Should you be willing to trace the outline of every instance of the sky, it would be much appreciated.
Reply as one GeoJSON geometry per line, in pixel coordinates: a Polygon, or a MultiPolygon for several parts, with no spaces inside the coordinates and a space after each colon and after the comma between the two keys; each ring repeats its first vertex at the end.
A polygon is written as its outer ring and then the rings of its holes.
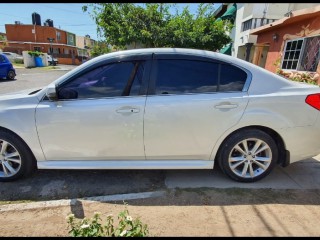
{"type": "MultiPolygon", "coordinates": [[[[57,4],[49,3],[11,3],[13,4],[5,3],[0,3],[0,32],[5,33],[5,24],[13,24],[17,21],[19,21],[23,24],[32,24],[32,13],[35,12],[40,14],[41,22],[41,26],[48,19],[53,20],[54,27],[76,34],[78,36],[84,36],[88,34],[92,39],[99,40],[103,40],[97,36],[96,25],[94,21],[87,12],[85,14],[82,10],[83,3],[61,3],[57,4]]],[[[189,4],[189,9],[192,14],[195,14],[197,9],[198,4],[194,3],[186,4],[180,3],[176,5],[179,11],[185,6],[189,4]]],[[[219,6],[219,4],[215,4],[216,10],[219,6]]],[[[176,11],[173,8],[172,11],[176,11]]]]}

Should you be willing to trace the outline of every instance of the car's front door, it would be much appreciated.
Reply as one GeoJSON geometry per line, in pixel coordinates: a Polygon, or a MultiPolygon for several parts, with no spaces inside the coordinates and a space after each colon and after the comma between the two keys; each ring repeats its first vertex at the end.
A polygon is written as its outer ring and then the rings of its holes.
{"type": "Polygon", "coordinates": [[[248,73],[241,69],[230,64],[216,61],[211,61],[201,58],[193,58],[185,56],[175,57],[168,55],[155,55],[152,68],[150,87],[147,98],[145,110],[144,125],[144,135],[146,158],[150,160],[209,160],[214,145],[218,138],[228,129],[237,123],[241,117],[244,111],[248,101],[247,94],[245,90],[245,83],[248,78],[248,73]]]}
{"type": "Polygon", "coordinates": [[[150,66],[149,56],[141,56],[138,58],[127,58],[123,57],[99,66],[76,76],[56,88],[60,100],[54,101],[45,100],[41,101],[36,110],[36,124],[41,145],[45,156],[47,160],[116,160],[145,159],[143,140],[143,116],[146,97],[146,77],[150,75],[145,73],[150,70],[150,66]]]}
{"type": "Polygon", "coordinates": [[[6,60],[4,56],[0,55],[0,77],[6,77],[7,73],[10,63],[8,60],[6,60]]]}

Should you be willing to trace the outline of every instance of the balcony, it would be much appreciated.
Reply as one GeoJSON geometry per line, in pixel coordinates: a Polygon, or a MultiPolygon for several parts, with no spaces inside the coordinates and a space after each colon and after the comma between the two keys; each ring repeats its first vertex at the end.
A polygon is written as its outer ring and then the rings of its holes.
{"type": "Polygon", "coordinates": [[[248,30],[257,28],[263,26],[267,24],[269,24],[279,19],[258,18],[252,18],[242,23],[241,32],[246,31],[248,30]]]}

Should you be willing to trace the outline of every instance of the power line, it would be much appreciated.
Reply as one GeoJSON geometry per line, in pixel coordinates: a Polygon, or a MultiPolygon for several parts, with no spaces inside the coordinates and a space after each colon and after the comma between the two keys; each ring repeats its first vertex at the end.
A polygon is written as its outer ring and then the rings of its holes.
{"type": "Polygon", "coordinates": [[[1,14],[14,17],[22,18],[27,19],[31,19],[29,18],[20,16],[16,16],[11,14],[8,14],[0,12],[0,14],[1,14]]]}
{"type": "Polygon", "coordinates": [[[43,6],[45,7],[55,9],[62,11],[69,12],[70,13],[83,15],[85,13],[81,13],[68,10],[55,7],[44,5],[43,6]]]}

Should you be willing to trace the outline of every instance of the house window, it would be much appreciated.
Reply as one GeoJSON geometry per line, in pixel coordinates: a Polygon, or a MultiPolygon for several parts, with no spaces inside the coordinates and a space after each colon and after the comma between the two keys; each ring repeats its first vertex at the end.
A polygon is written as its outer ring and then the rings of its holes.
{"type": "Polygon", "coordinates": [[[242,23],[242,31],[250,30],[252,27],[252,19],[250,19],[242,23]]]}
{"type": "Polygon", "coordinates": [[[40,52],[41,51],[41,47],[34,47],[34,51],[39,51],[40,52]]]}
{"type": "Polygon", "coordinates": [[[281,68],[289,70],[308,71],[315,72],[320,58],[320,35],[315,37],[311,37],[303,38],[292,40],[287,41],[286,44],[283,56],[281,68]]]}
{"type": "Polygon", "coordinates": [[[70,44],[73,44],[74,42],[73,36],[72,35],[68,35],[68,37],[70,44]]]}
{"type": "Polygon", "coordinates": [[[56,34],[57,40],[61,40],[61,32],[57,31],[56,34]]]}

